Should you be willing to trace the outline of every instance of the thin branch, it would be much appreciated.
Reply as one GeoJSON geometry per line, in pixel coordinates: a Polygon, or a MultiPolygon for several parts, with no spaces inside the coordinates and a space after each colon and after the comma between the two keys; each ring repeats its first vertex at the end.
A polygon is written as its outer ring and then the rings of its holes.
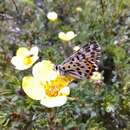
{"type": "Polygon", "coordinates": [[[17,6],[15,0],[11,0],[13,3],[18,14],[19,14],[19,11],[17,6]]]}

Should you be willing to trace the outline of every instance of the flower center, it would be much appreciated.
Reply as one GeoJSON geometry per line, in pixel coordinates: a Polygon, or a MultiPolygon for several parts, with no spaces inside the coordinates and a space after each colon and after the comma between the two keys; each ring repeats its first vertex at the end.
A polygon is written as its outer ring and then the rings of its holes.
{"type": "Polygon", "coordinates": [[[30,56],[32,55],[25,57],[23,62],[24,62],[25,65],[31,64],[32,62],[32,56],[30,56]]]}
{"type": "Polygon", "coordinates": [[[61,88],[59,86],[52,84],[48,84],[48,82],[45,86],[45,93],[50,97],[54,97],[58,96],[58,94],[61,88]]]}

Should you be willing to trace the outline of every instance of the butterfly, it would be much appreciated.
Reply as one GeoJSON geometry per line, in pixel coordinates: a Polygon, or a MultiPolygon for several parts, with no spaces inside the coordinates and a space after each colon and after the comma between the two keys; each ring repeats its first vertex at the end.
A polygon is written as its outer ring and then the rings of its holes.
{"type": "Polygon", "coordinates": [[[56,66],[56,70],[59,71],[60,75],[69,75],[77,79],[82,79],[86,78],[88,79],[92,76],[93,72],[94,72],[98,71],[101,55],[101,48],[97,42],[96,41],[92,41],[90,42],[71,55],[71,56],[64,60],[63,63],[60,64],[56,66]]]}

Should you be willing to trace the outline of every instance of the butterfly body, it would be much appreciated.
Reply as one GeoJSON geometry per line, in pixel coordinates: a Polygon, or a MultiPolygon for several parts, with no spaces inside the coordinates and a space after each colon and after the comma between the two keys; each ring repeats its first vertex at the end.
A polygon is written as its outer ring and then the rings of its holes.
{"type": "Polygon", "coordinates": [[[94,41],[91,41],[91,42],[85,45],[69,57],[65,60],[61,64],[56,66],[56,68],[60,73],[62,75],[69,75],[78,79],[90,78],[90,76],[91,76],[93,72],[98,71],[98,65],[100,61],[101,53],[101,49],[98,43],[94,41]]]}

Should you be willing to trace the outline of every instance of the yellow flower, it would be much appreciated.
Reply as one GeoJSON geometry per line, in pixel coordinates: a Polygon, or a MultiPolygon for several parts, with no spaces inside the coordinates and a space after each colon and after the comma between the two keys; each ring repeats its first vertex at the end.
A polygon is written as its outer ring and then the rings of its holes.
{"type": "Polygon", "coordinates": [[[77,51],[81,48],[78,46],[74,46],[73,49],[75,51],[77,51]]]}
{"type": "Polygon", "coordinates": [[[93,81],[98,81],[103,79],[102,75],[100,74],[102,73],[97,72],[93,72],[93,76],[92,74],[91,79],[93,81]]]}
{"type": "Polygon", "coordinates": [[[32,47],[29,51],[27,48],[23,47],[22,47],[18,49],[16,53],[16,56],[12,57],[11,62],[15,67],[16,69],[20,70],[24,70],[30,68],[36,61],[36,59],[37,61],[39,57],[38,56],[38,48],[36,47],[32,47]]]}
{"type": "Polygon", "coordinates": [[[58,17],[57,13],[53,11],[52,12],[48,12],[47,14],[47,18],[51,21],[56,21],[58,17]]]}
{"type": "Polygon", "coordinates": [[[67,33],[61,32],[58,34],[58,36],[61,40],[65,41],[69,41],[73,39],[73,38],[77,36],[73,31],[68,31],[67,33]]]}
{"type": "Polygon", "coordinates": [[[67,85],[73,80],[71,78],[63,77],[58,76],[56,79],[51,81],[52,82],[47,83],[44,85],[45,95],[43,98],[42,100],[41,98],[41,104],[47,107],[56,107],[61,106],[66,103],[67,99],[67,97],[70,93],[70,89],[67,85]]]}
{"type": "Polygon", "coordinates": [[[77,7],[76,10],[78,12],[82,12],[82,8],[81,7],[77,7]]]}
{"type": "Polygon", "coordinates": [[[68,86],[68,85],[73,79],[72,77],[66,76],[60,76],[58,72],[54,71],[54,64],[47,60],[43,60],[43,61],[36,64],[33,69],[33,78],[32,76],[24,77],[23,80],[22,85],[23,89],[27,95],[31,98],[36,100],[40,100],[41,104],[49,108],[53,107],[57,107],[62,105],[66,103],[67,99],[68,94],[69,96],[70,90],[68,86]]]}

